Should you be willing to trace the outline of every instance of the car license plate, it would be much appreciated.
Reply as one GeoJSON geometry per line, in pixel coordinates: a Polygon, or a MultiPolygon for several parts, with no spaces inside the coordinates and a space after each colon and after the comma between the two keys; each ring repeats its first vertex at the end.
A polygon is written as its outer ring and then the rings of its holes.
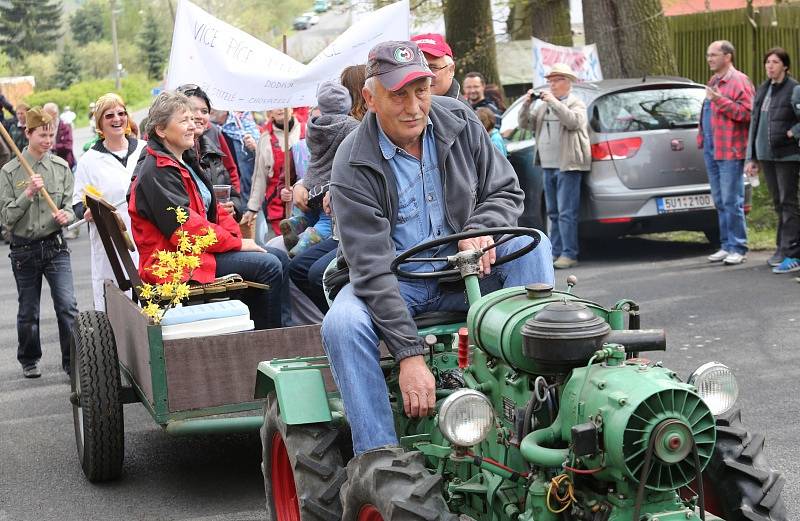
{"type": "Polygon", "coordinates": [[[710,194],[694,194],[692,195],[677,196],[657,198],[657,208],[659,214],[715,208],[710,194]]]}

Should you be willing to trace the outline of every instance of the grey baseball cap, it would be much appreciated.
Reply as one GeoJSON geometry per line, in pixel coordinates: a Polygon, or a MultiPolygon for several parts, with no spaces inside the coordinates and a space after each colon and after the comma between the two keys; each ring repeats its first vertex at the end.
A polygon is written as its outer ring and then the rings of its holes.
{"type": "Polygon", "coordinates": [[[422,78],[435,76],[431,71],[423,54],[416,43],[411,41],[388,41],[377,44],[370,50],[367,62],[367,78],[377,77],[383,86],[390,91],[399,90],[412,81],[422,78]]]}

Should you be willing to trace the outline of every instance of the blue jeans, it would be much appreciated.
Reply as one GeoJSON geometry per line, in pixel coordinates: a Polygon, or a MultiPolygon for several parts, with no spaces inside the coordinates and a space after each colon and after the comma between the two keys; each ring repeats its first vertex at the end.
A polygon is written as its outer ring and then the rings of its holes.
{"type": "MultiPolygon", "coordinates": [[[[323,344],[330,361],[333,376],[343,399],[346,415],[351,428],[354,453],[359,454],[375,448],[398,444],[386,383],[380,367],[379,338],[366,305],[353,292],[352,285],[348,284],[338,294],[322,325],[323,344]]],[[[533,252],[496,268],[490,276],[481,279],[481,290],[486,292],[505,287],[519,286],[539,282],[553,284],[554,276],[550,242],[544,235],[541,243],[533,252]]],[[[419,281],[399,281],[400,292],[412,316],[428,311],[447,310],[468,310],[468,305],[464,292],[442,292],[435,280],[419,281]]],[[[529,244],[531,239],[527,237],[518,237],[498,247],[498,257],[529,244]]]]}
{"type": "Polygon", "coordinates": [[[720,248],[730,253],[744,254],[748,251],[746,227],[744,209],[744,195],[743,160],[715,160],[713,156],[713,149],[704,148],[704,158],[713,200],[718,214],[720,237],[720,248]]]}
{"type": "Polygon", "coordinates": [[[256,329],[264,329],[288,326],[291,321],[291,313],[289,293],[288,270],[289,259],[285,252],[272,248],[268,248],[267,253],[234,251],[216,254],[216,276],[220,276],[233,273],[241,275],[246,280],[270,285],[270,289],[265,291],[248,289],[242,299],[248,307],[256,329]]]}
{"type": "Polygon", "coordinates": [[[60,234],[57,239],[36,241],[24,246],[12,247],[9,255],[17,287],[19,307],[17,317],[17,327],[18,343],[17,359],[24,368],[38,362],[42,355],[39,326],[40,316],[40,302],[43,277],[47,280],[56,313],[62,359],[62,367],[69,367],[70,357],[70,338],[73,324],[78,312],[74,291],[69,249],[60,234]]]}
{"type": "Polygon", "coordinates": [[[552,242],[553,257],[563,256],[572,259],[577,259],[578,253],[578,226],[582,172],[578,171],[561,172],[559,169],[543,169],[544,177],[544,190],[548,215],[550,222],[550,238],[552,242]]]}
{"type": "Polygon", "coordinates": [[[292,281],[319,309],[323,313],[328,312],[328,305],[323,292],[322,279],[325,270],[335,256],[339,241],[329,237],[303,251],[291,260],[289,267],[289,273],[292,281]]]}

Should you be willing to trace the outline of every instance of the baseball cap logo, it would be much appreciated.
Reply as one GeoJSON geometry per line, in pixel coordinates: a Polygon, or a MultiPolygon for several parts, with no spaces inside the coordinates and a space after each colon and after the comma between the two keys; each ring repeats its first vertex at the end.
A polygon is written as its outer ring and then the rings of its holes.
{"type": "Polygon", "coordinates": [[[394,57],[397,62],[402,63],[409,63],[413,61],[414,57],[414,53],[412,49],[408,47],[397,47],[394,52],[394,57]]]}

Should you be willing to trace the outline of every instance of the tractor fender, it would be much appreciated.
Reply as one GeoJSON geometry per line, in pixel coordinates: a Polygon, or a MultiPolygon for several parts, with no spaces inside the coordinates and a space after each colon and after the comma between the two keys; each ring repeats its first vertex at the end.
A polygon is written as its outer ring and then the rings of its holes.
{"type": "Polygon", "coordinates": [[[282,419],[288,425],[296,425],[325,422],[330,422],[332,418],[324,381],[320,368],[302,359],[265,361],[258,364],[254,395],[256,399],[264,399],[272,392],[276,393],[279,408],[282,419]]]}

